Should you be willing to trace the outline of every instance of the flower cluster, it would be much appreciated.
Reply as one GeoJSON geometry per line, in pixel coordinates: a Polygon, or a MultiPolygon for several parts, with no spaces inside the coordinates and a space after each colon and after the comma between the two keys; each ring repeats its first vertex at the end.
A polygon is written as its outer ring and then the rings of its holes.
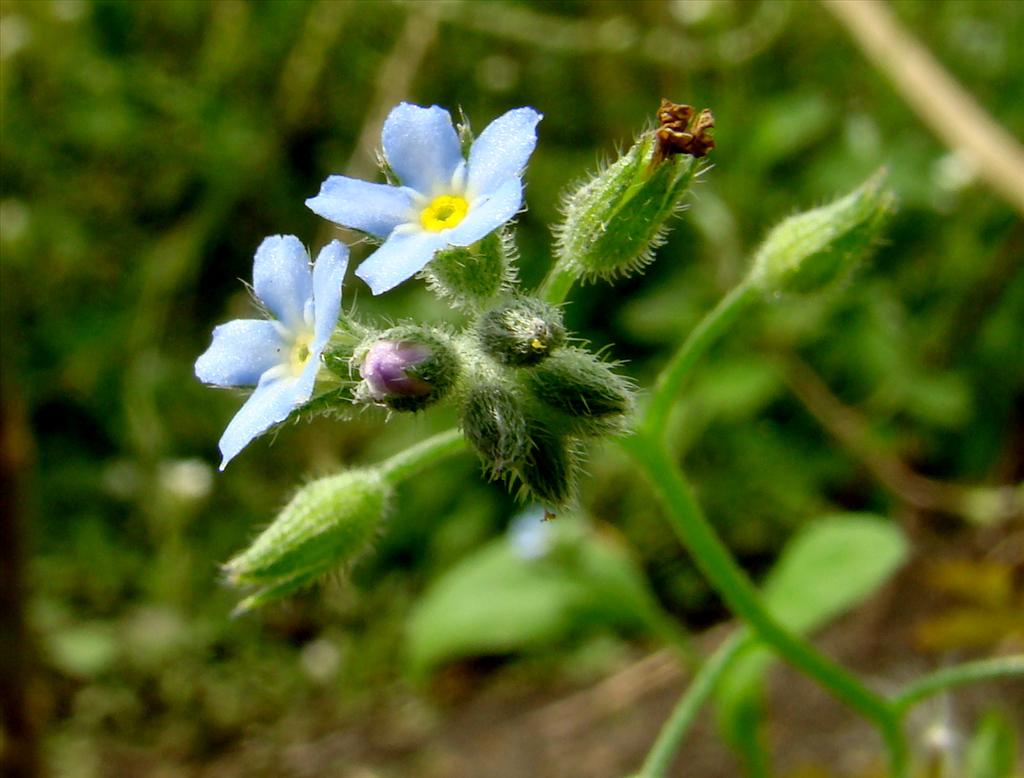
{"type": "MultiPolygon", "coordinates": [[[[660,129],[646,132],[616,161],[567,196],[554,247],[555,263],[541,290],[524,290],[517,280],[515,238],[510,222],[523,206],[523,171],[535,147],[540,113],[524,106],[498,117],[474,140],[467,126],[455,126],[447,110],[400,103],[383,123],[381,164],[387,184],[331,175],[305,204],[314,212],[339,226],[360,232],[377,245],[355,271],[376,296],[417,275],[444,302],[460,312],[458,327],[405,320],[378,326],[341,313],[342,288],[350,251],[336,239],[321,249],[314,264],[298,237],[266,237],[255,254],[252,289],[267,318],[236,320],[215,328],[211,346],[196,362],[195,373],[205,383],[227,387],[255,387],[221,437],[222,468],[256,437],[289,418],[375,405],[392,413],[415,413],[447,400],[457,407],[459,433],[478,455],[485,475],[520,487],[520,495],[538,503],[547,519],[573,506],[583,454],[594,440],[625,431],[634,406],[633,384],[566,330],[559,305],[575,280],[614,279],[645,265],[699,169],[694,159],[712,148],[710,111],[693,121],[691,107],[663,102],[660,129]]],[[[247,550],[224,566],[228,583],[252,590],[239,606],[242,611],[271,602],[360,557],[372,543],[397,486],[432,443],[375,466],[341,472],[307,483],[247,550]]],[[[536,542],[526,554],[544,552],[536,542]]]]}
{"type": "MultiPolygon", "coordinates": [[[[440,249],[471,246],[509,221],[522,207],[522,172],[534,148],[540,114],[530,108],[515,109],[493,121],[470,147],[468,160],[463,157],[460,139],[448,112],[436,106],[428,108],[402,103],[391,112],[383,127],[382,142],[387,171],[398,179],[395,185],[372,183],[341,176],[330,176],[307,205],[317,214],[383,242],[359,267],[356,274],[369,284],[374,294],[385,292],[418,273],[440,249]]],[[[324,352],[338,323],[342,284],[348,261],[348,248],[335,240],[322,249],[311,271],[307,251],[294,235],[265,238],[255,254],[252,291],[273,318],[265,320],[235,320],[215,328],[211,347],[195,362],[196,377],[209,384],[225,387],[255,386],[254,390],[221,437],[222,468],[252,440],[314,398],[319,378],[323,378],[324,352]]],[[[366,395],[377,399],[385,386],[401,386],[401,393],[430,392],[420,379],[402,374],[402,361],[424,361],[427,346],[412,343],[370,350],[371,362],[362,369],[372,390],[366,395]]]]}
{"type": "MultiPolygon", "coordinates": [[[[582,455],[593,439],[624,431],[633,406],[633,385],[596,354],[576,343],[565,329],[558,303],[564,296],[547,288],[530,293],[516,282],[514,234],[508,225],[523,205],[523,171],[535,147],[540,113],[529,107],[516,108],[497,118],[475,139],[442,108],[399,104],[383,124],[381,161],[387,184],[331,175],[305,204],[314,212],[342,227],[359,231],[378,245],[354,272],[378,295],[419,274],[430,290],[464,314],[459,329],[405,320],[380,328],[341,314],[341,289],[348,262],[348,248],[336,239],[323,248],[312,266],[305,248],[295,236],[267,237],[255,255],[253,291],[268,313],[268,320],[236,320],[216,328],[211,346],[196,362],[196,375],[208,384],[256,388],[221,437],[222,468],[254,438],[294,415],[372,405],[399,413],[419,412],[449,398],[456,403],[461,433],[481,458],[486,475],[523,486],[520,492],[554,511],[572,504],[582,455]]],[[[710,111],[693,124],[691,107],[664,102],[659,130],[646,132],[618,160],[567,197],[563,222],[556,231],[554,286],[578,279],[616,278],[645,264],[698,171],[695,158],[712,148],[710,111]]]]}

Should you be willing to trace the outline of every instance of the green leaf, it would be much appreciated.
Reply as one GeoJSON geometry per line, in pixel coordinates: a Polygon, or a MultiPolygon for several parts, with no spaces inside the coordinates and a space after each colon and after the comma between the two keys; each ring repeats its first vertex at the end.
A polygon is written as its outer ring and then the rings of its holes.
{"type": "Polygon", "coordinates": [[[1016,738],[1013,726],[1002,715],[995,711],[990,711],[983,718],[966,749],[965,766],[965,778],[1009,778],[1013,775],[1016,762],[1016,738]]]}
{"type": "Polygon", "coordinates": [[[547,551],[538,556],[522,552],[511,538],[500,538],[488,544],[445,573],[431,587],[415,609],[409,624],[408,658],[413,675],[421,675],[443,662],[470,656],[516,652],[556,644],[574,632],[598,624],[635,627],[656,612],[656,605],[635,565],[614,542],[582,527],[567,517],[542,525],[547,551]]]}
{"type": "MultiPolygon", "coordinates": [[[[890,520],[867,514],[837,514],[822,518],[810,524],[790,541],[765,581],[762,591],[766,607],[784,626],[802,635],[814,631],[864,600],[890,577],[904,563],[907,553],[907,543],[902,533],[890,520]]],[[[764,676],[775,655],[752,635],[750,650],[741,653],[716,693],[717,721],[724,738],[737,749],[751,737],[753,712],[762,709],[764,676]]]]}
{"type": "Polygon", "coordinates": [[[786,627],[802,634],[814,630],[865,599],[888,578],[906,559],[908,545],[900,530],[890,520],[866,514],[837,514],[816,520],[789,543],[764,583],[763,594],[767,608],[786,627]]]}

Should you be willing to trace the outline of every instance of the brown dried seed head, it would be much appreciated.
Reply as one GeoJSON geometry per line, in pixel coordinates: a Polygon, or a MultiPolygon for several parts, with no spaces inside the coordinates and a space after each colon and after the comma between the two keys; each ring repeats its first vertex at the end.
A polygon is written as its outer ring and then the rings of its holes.
{"type": "Polygon", "coordinates": [[[699,158],[705,156],[716,144],[708,131],[714,127],[714,118],[710,109],[704,109],[694,118],[694,109],[689,105],[673,103],[663,98],[657,114],[660,126],[656,131],[658,145],[652,160],[652,167],[677,154],[687,154],[699,158]]]}
{"type": "Polygon", "coordinates": [[[674,129],[685,129],[691,118],[694,110],[691,106],[684,104],[676,104],[662,97],[660,106],[657,115],[660,126],[673,126],[674,129]]]}

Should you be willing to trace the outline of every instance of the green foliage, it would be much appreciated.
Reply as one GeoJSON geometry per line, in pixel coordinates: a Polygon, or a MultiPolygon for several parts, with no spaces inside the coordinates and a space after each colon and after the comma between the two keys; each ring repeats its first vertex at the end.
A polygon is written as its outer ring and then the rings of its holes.
{"type": "MultiPolygon", "coordinates": [[[[782,625],[802,635],[812,632],[863,601],[890,578],[906,559],[908,551],[907,542],[900,530],[887,520],[872,515],[841,514],[818,518],[789,542],[765,580],[762,589],[766,607],[782,625]]],[[[757,723],[760,719],[765,674],[774,657],[770,649],[751,638],[750,645],[735,663],[716,691],[717,722],[727,741],[742,752],[757,738],[757,723]]]]}
{"type": "Polygon", "coordinates": [[[418,602],[409,623],[408,657],[412,671],[419,676],[442,663],[466,657],[511,654],[555,646],[598,625],[635,628],[654,624],[658,613],[639,569],[618,544],[569,516],[541,524],[540,514],[527,514],[520,521],[538,522],[490,542],[443,574],[418,602]],[[535,539],[520,537],[526,533],[538,535],[535,539]]]}
{"type": "Polygon", "coordinates": [[[966,747],[964,771],[965,778],[1012,778],[1017,767],[1017,734],[1012,724],[997,711],[989,711],[984,716],[966,747]]]}
{"type": "Polygon", "coordinates": [[[774,617],[787,627],[802,634],[812,631],[862,601],[889,578],[907,560],[908,544],[899,528],[890,520],[870,515],[844,514],[828,516],[816,519],[788,543],[763,585],[764,601],[774,617]]]}
{"type": "MultiPolygon", "coordinates": [[[[483,123],[514,105],[533,105],[546,114],[526,179],[528,209],[518,220],[521,277],[528,287],[546,272],[561,194],[640,127],[663,96],[714,108],[718,149],[646,276],[588,287],[564,308],[568,326],[596,344],[612,343],[629,376],[647,387],[673,346],[747,269],[749,257],[771,225],[805,205],[827,202],[884,163],[901,201],[882,251],[842,293],[766,307],[710,353],[672,421],[670,436],[715,524],[753,569],[762,569],[807,517],[838,509],[886,512],[907,506],[823,432],[764,357],[797,352],[863,420],[876,448],[942,480],[995,484],[1013,472],[1024,370],[1020,331],[1024,305],[1020,218],[932,137],[826,13],[783,2],[652,3],[613,0],[597,3],[500,2],[439,4],[436,28],[425,3],[155,3],[6,1],[3,10],[2,142],[0,148],[0,358],[5,415],[23,406],[34,463],[25,478],[30,622],[43,647],[43,737],[56,775],[193,770],[209,762],[252,775],[287,774],[283,744],[317,740],[326,722],[341,729],[393,687],[405,616],[422,587],[491,538],[511,510],[503,490],[484,481],[469,458],[404,485],[376,554],[353,568],[353,581],[240,620],[226,621],[236,597],[217,582],[216,568],[286,500],[298,472],[333,472],[350,463],[377,461],[455,422],[443,409],[387,424],[368,412],[339,423],[287,425],[214,478],[214,442],[239,404],[234,392],[208,392],[192,379],[192,365],[217,321],[254,314],[240,287],[260,238],[288,228],[314,246],[337,234],[302,207],[327,171],[356,175],[373,150],[359,146],[395,99],[456,106],[483,123]],[[341,658],[334,673],[311,675],[305,658],[310,645],[332,647],[341,658]],[[153,635],[176,635],[155,653],[153,635]]],[[[894,0],[891,8],[1006,128],[1024,127],[1024,62],[1024,14],[1015,2],[894,0]]],[[[665,537],[663,518],[631,468],[613,453],[590,446],[583,507],[617,523],[670,611],[703,624],[720,614],[686,554],[665,537]]],[[[355,297],[356,312],[436,320],[450,315],[434,297],[411,284],[386,298],[355,297]]],[[[1009,631],[1002,604],[992,639],[1009,631]]]]}

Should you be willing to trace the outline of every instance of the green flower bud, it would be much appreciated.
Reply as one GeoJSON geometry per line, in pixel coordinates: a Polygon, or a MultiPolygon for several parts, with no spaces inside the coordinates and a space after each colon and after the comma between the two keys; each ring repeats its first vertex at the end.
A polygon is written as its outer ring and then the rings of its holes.
{"type": "Polygon", "coordinates": [[[585,279],[609,279],[632,273],[652,261],[654,248],[663,243],[668,219],[680,209],[682,200],[699,169],[699,164],[694,157],[683,153],[666,153],[655,132],[648,132],[641,136],[622,157],[566,198],[564,205],[565,221],[556,231],[559,264],[585,279]]]}
{"type": "Polygon", "coordinates": [[[888,218],[895,210],[895,195],[883,185],[886,172],[884,168],[851,193],[825,206],[790,217],[772,229],[758,250],[751,269],[751,280],[765,292],[812,293],[843,277],[876,244],[888,218]]]}
{"type": "Polygon", "coordinates": [[[227,563],[224,568],[229,584],[239,587],[256,587],[257,591],[244,599],[235,611],[242,612],[259,607],[293,592],[341,565],[349,563],[367,550],[380,524],[392,489],[376,469],[347,471],[311,482],[299,490],[269,527],[261,533],[248,549],[227,563]]]}
{"type": "Polygon", "coordinates": [[[511,279],[511,257],[515,254],[510,235],[503,229],[498,229],[469,247],[452,247],[437,253],[423,271],[429,288],[441,297],[448,300],[457,307],[473,309],[481,307],[494,297],[511,279]]]}
{"type": "Polygon", "coordinates": [[[493,477],[500,476],[526,455],[530,444],[525,416],[520,401],[510,389],[496,383],[483,383],[471,387],[466,391],[461,407],[461,425],[465,436],[481,457],[489,474],[493,477]]]}
{"type": "Polygon", "coordinates": [[[356,401],[385,405],[396,411],[418,411],[443,399],[458,379],[459,371],[459,358],[446,337],[432,330],[413,325],[404,325],[385,331],[356,351],[354,358],[358,366],[363,381],[356,389],[356,401]]]}
{"type": "Polygon", "coordinates": [[[517,470],[524,487],[531,497],[552,508],[564,508],[574,495],[579,467],[579,458],[568,437],[551,432],[539,423],[535,421],[528,426],[529,447],[525,457],[520,463],[517,470]]]}
{"type": "Polygon", "coordinates": [[[525,380],[532,394],[543,404],[573,418],[578,423],[575,432],[582,434],[604,434],[620,426],[632,409],[633,399],[629,381],[615,373],[611,366],[583,349],[564,349],[526,373],[525,380]]]}
{"type": "Polygon", "coordinates": [[[560,311],[538,299],[527,297],[517,297],[484,314],[477,324],[477,334],[480,345],[484,352],[500,363],[516,367],[534,365],[542,361],[565,342],[566,335],[560,311]]]}

